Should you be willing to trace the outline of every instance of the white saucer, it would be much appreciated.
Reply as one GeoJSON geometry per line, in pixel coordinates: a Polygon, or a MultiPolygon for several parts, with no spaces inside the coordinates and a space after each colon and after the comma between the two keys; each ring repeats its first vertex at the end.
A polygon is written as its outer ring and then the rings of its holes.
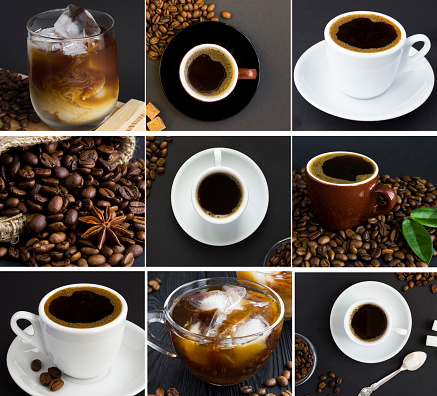
{"type": "MultiPolygon", "coordinates": [[[[352,98],[341,92],[334,84],[329,73],[325,49],[325,42],[321,41],[310,48],[301,56],[296,65],[294,72],[294,80],[299,93],[313,106],[329,114],[346,119],[360,121],[380,121],[399,117],[416,109],[424,103],[431,93],[434,85],[434,74],[431,66],[427,60],[423,58],[415,63],[412,67],[398,74],[393,83],[386,92],[375,98],[363,100],[352,98]]],[[[417,52],[413,47],[410,52],[411,55],[417,52]]]]}
{"type": "Polygon", "coordinates": [[[245,211],[232,223],[220,225],[212,224],[202,219],[194,209],[191,199],[191,191],[194,181],[202,171],[214,165],[214,159],[213,148],[199,152],[188,159],[179,170],[173,182],[171,194],[171,203],[176,220],[184,231],[193,238],[202,243],[215,246],[221,246],[230,245],[242,241],[253,233],[261,224],[267,211],[269,199],[268,185],[263,173],[256,163],[251,158],[240,152],[232,149],[222,148],[222,165],[234,169],[244,178],[249,191],[249,200],[245,211]]]}
{"type": "MultiPolygon", "coordinates": [[[[93,380],[79,380],[63,375],[64,387],[55,394],[63,396],[94,396],[98,395],[113,396],[133,396],[145,389],[145,333],[143,329],[128,321],[126,325],[121,350],[113,368],[97,382],[93,380]]],[[[29,343],[16,336],[9,349],[7,356],[7,365],[10,375],[19,387],[32,396],[53,395],[49,388],[41,385],[39,378],[40,374],[54,365],[48,356],[43,354],[29,343]],[[42,369],[38,372],[31,371],[31,362],[35,359],[40,359],[42,363],[42,369]]],[[[33,334],[33,328],[30,326],[24,330],[29,334],[33,334]]]]}
{"type": "Polygon", "coordinates": [[[349,357],[357,361],[365,363],[377,363],[385,361],[396,355],[405,345],[410,335],[412,327],[412,317],[408,304],[400,293],[390,286],[380,282],[370,281],[355,284],[343,291],[334,304],[331,312],[330,321],[331,332],[334,340],[340,350],[349,357]],[[406,329],[408,333],[404,336],[392,332],[386,340],[375,346],[360,346],[348,338],[344,329],[344,316],[347,310],[353,303],[367,297],[382,302],[392,316],[393,326],[406,329]]]}

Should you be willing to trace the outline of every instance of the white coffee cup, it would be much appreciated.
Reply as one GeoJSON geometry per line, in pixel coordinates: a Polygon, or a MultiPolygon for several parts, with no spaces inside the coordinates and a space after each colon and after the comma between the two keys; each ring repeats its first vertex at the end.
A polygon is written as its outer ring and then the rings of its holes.
{"type": "Polygon", "coordinates": [[[192,202],[194,208],[200,217],[209,222],[215,224],[226,224],[235,221],[244,211],[247,205],[249,197],[249,192],[245,180],[238,172],[231,168],[222,165],[222,152],[220,148],[213,148],[214,160],[214,166],[207,169],[200,173],[192,185],[192,202]],[[198,188],[204,178],[215,173],[226,173],[232,176],[240,184],[242,192],[242,200],[235,212],[225,217],[214,217],[207,214],[198,202],[197,195],[198,188]]]}
{"type": "Polygon", "coordinates": [[[344,318],[344,328],[347,335],[352,341],[361,346],[372,347],[382,343],[389,337],[390,333],[396,333],[400,335],[406,335],[408,331],[405,329],[394,327],[392,323],[392,317],[389,311],[381,302],[371,299],[363,299],[356,302],[349,307],[346,312],[344,318]],[[375,305],[381,309],[385,315],[387,320],[387,326],[385,331],[380,337],[375,340],[364,341],[357,337],[353,332],[351,328],[351,322],[353,315],[354,311],[361,306],[365,305],[370,304],[375,305]]]}
{"type": "Polygon", "coordinates": [[[238,80],[245,79],[256,79],[257,75],[257,71],[254,69],[249,69],[239,68],[235,59],[229,51],[223,47],[215,44],[211,44],[203,44],[196,46],[185,54],[180,64],[179,71],[179,75],[182,86],[188,94],[199,101],[208,102],[215,102],[223,99],[230,95],[237,85],[238,80]],[[232,79],[228,87],[222,92],[220,94],[211,96],[203,95],[192,88],[187,81],[185,73],[187,64],[193,54],[206,49],[211,49],[219,51],[224,54],[226,58],[230,61],[232,68],[232,79]]]}
{"type": "Polygon", "coordinates": [[[54,364],[61,372],[78,379],[87,379],[96,377],[105,373],[112,367],[118,355],[122,342],[126,321],[128,307],[124,298],[117,292],[104,286],[84,283],[63,286],[48,293],[40,302],[37,315],[24,311],[20,311],[14,314],[11,319],[11,327],[15,334],[31,344],[44,354],[49,355],[54,364]],[[99,327],[89,328],[69,328],[56,323],[49,318],[44,311],[44,305],[48,298],[60,290],[72,287],[81,287],[83,286],[93,287],[106,290],[118,297],[122,304],[121,314],[112,321],[99,327]],[[34,331],[34,335],[29,335],[19,328],[16,322],[21,319],[25,319],[31,323],[34,331]]]}
{"type": "Polygon", "coordinates": [[[325,27],[324,34],[328,64],[333,81],[342,92],[352,97],[360,99],[368,99],[384,93],[390,86],[399,72],[403,71],[427,54],[431,46],[429,38],[422,34],[417,34],[407,38],[405,30],[399,22],[388,16],[380,13],[368,11],[355,11],[342,14],[332,19],[325,27]],[[382,16],[395,24],[399,29],[401,33],[400,41],[393,47],[383,51],[369,53],[352,51],[337,44],[330,36],[330,28],[338,19],[355,14],[372,14],[382,16]],[[409,53],[411,48],[416,42],[423,42],[424,46],[420,51],[410,57],[409,53]]]}

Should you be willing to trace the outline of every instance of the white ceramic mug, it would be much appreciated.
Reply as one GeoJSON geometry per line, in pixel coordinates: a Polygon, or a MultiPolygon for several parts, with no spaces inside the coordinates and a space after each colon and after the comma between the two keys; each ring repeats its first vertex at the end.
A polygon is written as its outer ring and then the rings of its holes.
{"type": "Polygon", "coordinates": [[[235,59],[229,51],[223,47],[215,44],[203,44],[196,46],[186,53],[180,64],[179,73],[180,80],[183,87],[188,94],[199,101],[208,102],[215,102],[223,99],[230,95],[237,85],[238,80],[247,79],[256,79],[257,75],[256,69],[239,68],[235,59]],[[213,49],[222,52],[230,62],[232,67],[232,79],[227,89],[218,95],[209,96],[203,95],[191,88],[186,79],[185,70],[190,57],[197,52],[206,49],[213,49]]]}
{"type": "Polygon", "coordinates": [[[11,328],[17,335],[31,344],[44,354],[49,355],[56,367],[69,376],[79,379],[87,379],[96,377],[105,373],[112,367],[118,355],[121,345],[125,328],[128,307],[124,298],[117,292],[104,286],[84,283],[63,286],[48,293],[40,302],[37,315],[24,311],[20,311],[14,314],[11,319],[11,328]],[[48,298],[60,290],[72,287],[81,287],[83,286],[94,287],[106,290],[118,297],[122,304],[121,314],[112,321],[102,326],[93,328],[71,328],[60,325],[48,318],[44,311],[44,305],[48,298]],[[21,319],[28,320],[32,325],[35,335],[29,335],[19,328],[16,322],[21,319]]]}
{"type": "Polygon", "coordinates": [[[245,180],[238,172],[231,168],[222,165],[222,153],[220,148],[213,148],[214,160],[214,166],[203,171],[195,180],[192,187],[192,201],[194,208],[200,217],[209,222],[215,224],[226,224],[235,221],[244,211],[247,205],[249,197],[249,192],[245,180]],[[197,191],[200,184],[205,177],[218,172],[229,174],[237,180],[241,186],[243,198],[240,205],[235,212],[228,216],[224,217],[214,217],[207,215],[200,205],[197,198],[197,191]]]}
{"type": "Polygon", "coordinates": [[[372,347],[377,345],[381,343],[386,340],[389,336],[391,332],[396,333],[400,335],[406,335],[408,331],[405,329],[394,327],[392,323],[392,318],[390,313],[384,305],[380,302],[375,300],[369,299],[362,299],[351,305],[346,312],[344,318],[344,328],[347,335],[352,341],[359,345],[368,347],[372,347]],[[387,319],[387,326],[384,334],[377,339],[373,341],[364,341],[360,339],[352,332],[351,327],[351,322],[353,315],[354,310],[365,304],[370,304],[378,306],[384,313],[387,319]]]}
{"type": "Polygon", "coordinates": [[[368,11],[355,11],[340,15],[332,19],[325,27],[324,34],[328,64],[333,81],[342,92],[352,97],[360,99],[367,99],[380,95],[390,87],[398,73],[408,68],[415,62],[424,57],[429,51],[431,46],[429,38],[422,34],[417,34],[407,38],[405,30],[399,22],[388,16],[380,13],[368,11]],[[391,21],[400,29],[402,39],[394,46],[384,51],[371,53],[357,52],[341,47],[330,37],[330,28],[338,19],[355,14],[372,14],[381,16],[391,21]],[[409,53],[411,48],[416,42],[423,42],[424,46],[420,51],[410,57],[409,53]]]}

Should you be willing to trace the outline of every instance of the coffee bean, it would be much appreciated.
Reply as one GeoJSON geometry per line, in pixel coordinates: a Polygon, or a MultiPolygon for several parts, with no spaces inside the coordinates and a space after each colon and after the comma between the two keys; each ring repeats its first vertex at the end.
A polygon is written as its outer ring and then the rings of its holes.
{"type": "Polygon", "coordinates": [[[61,371],[56,367],[50,367],[48,370],[48,372],[52,378],[60,378],[62,375],[61,371]]]}
{"type": "Polygon", "coordinates": [[[252,386],[244,386],[240,388],[240,393],[245,394],[251,394],[252,392],[252,386]]]}
{"type": "Polygon", "coordinates": [[[41,370],[42,364],[40,360],[38,359],[36,359],[31,362],[31,369],[36,372],[40,370],[41,370]]]}
{"type": "Polygon", "coordinates": [[[43,386],[47,386],[49,385],[51,381],[51,377],[49,373],[47,372],[45,372],[41,374],[39,378],[40,382],[43,386]]]}
{"type": "Polygon", "coordinates": [[[337,394],[339,394],[341,390],[342,389],[338,386],[337,385],[334,389],[334,393],[337,394]]]}
{"type": "Polygon", "coordinates": [[[231,13],[227,12],[222,12],[221,15],[224,19],[230,19],[231,17],[231,13]]]}
{"type": "Polygon", "coordinates": [[[133,253],[129,253],[125,255],[124,256],[120,262],[120,264],[124,267],[130,267],[132,266],[134,262],[134,258],[133,253]]]}
{"type": "Polygon", "coordinates": [[[171,388],[167,390],[167,396],[179,396],[179,391],[175,388],[171,388]]]}
{"type": "Polygon", "coordinates": [[[165,396],[165,390],[162,388],[158,388],[157,390],[156,388],[155,395],[158,396],[165,396]]]}
{"type": "Polygon", "coordinates": [[[263,384],[267,387],[271,387],[276,385],[277,381],[275,378],[268,378],[270,379],[266,379],[263,384]]]}
{"type": "Polygon", "coordinates": [[[258,388],[255,392],[257,395],[261,396],[265,396],[267,392],[266,389],[262,388],[258,388]]]}
{"type": "Polygon", "coordinates": [[[292,395],[291,391],[287,390],[283,391],[280,393],[280,396],[292,396],[292,395]]]}
{"type": "Polygon", "coordinates": [[[277,383],[281,386],[287,386],[289,381],[288,380],[288,379],[283,376],[278,376],[277,379],[277,383]]]}
{"type": "Polygon", "coordinates": [[[51,382],[49,386],[51,391],[57,391],[63,387],[64,383],[62,379],[60,378],[56,378],[51,382]]]}
{"type": "Polygon", "coordinates": [[[27,219],[26,224],[29,230],[32,234],[38,234],[42,232],[45,228],[47,225],[46,219],[44,215],[40,214],[33,214],[27,219]]]}

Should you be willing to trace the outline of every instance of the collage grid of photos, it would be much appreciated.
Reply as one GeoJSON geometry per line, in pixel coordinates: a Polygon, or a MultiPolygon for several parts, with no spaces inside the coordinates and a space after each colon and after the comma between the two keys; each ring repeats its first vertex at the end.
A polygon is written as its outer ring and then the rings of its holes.
{"type": "Polygon", "coordinates": [[[309,396],[432,395],[436,394],[437,334],[437,268],[437,156],[437,97],[433,91],[437,61],[435,25],[436,3],[430,0],[415,4],[390,0],[325,1],[201,0],[85,0],[72,4],[51,0],[18,0],[2,4],[0,89],[0,297],[4,302],[0,315],[0,396],[143,396],[309,396]]]}

